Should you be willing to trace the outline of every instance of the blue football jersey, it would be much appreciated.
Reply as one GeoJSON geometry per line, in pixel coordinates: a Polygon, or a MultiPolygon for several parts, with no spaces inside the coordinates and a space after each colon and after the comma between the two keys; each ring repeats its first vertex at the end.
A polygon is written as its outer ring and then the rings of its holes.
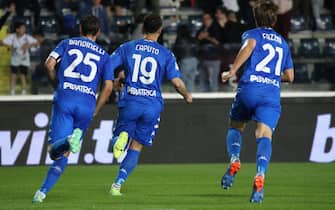
{"type": "Polygon", "coordinates": [[[239,87],[243,87],[244,85],[248,85],[248,87],[257,87],[261,92],[263,87],[268,93],[278,96],[280,93],[281,75],[283,71],[289,69],[293,68],[293,64],[289,47],[284,38],[280,35],[270,28],[257,28],[245,32],[242,36],[242,44],[248,39],[252,39],[256,40],[256,44],[255,48],[253,52],[244,65],[244,71],[242,76],[240,80],[239,87]]]}
{"type": "Polygon", "coordinates": [[[72,38],[66,39],[59,43],[55,49],[49,55],[56,59],[59,64],[57,74],[59,82],[56,92],[57,97],[65,96],[69,97],[73,97],[73,99],[78,99],[78,98],[95,102],[97,89],[100,79],[104,80],[114,80],[114,72],[109,70],[110,62],[110,58],[107,52],[90,39],[83,37],[72,38]]]}
{"type": "Polygon", "coordinates": [[[112,63],[111,69],[113,70],[121,65],[125,73],[125,85],[121,95],[121,102],[130,98],[134,100],[144,100],[142,101],[154,100],[162,102],[161,90],[161,86],[164,76],[169,80],[178,77],[182,77],[175,58],[171,51],[156,42],[144,39],[138,39],[140,40],[135,40],[125,43],[115,50],[111,56],[112,63]]]}

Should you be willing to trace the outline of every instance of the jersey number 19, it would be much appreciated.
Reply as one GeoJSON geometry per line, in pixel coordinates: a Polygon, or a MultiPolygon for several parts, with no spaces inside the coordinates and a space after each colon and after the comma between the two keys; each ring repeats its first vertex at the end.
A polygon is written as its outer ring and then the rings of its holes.
{"type": "Polygon", "coordinates": [[[144,57],[142,60],[142,56],[139,54],[133,54],[132,58],[135,59],[134,67],[133,69],[132,82],[136,82],[139,80],[144,84],[148,85],[149,84],[154,83],[152,82],[156,79],[155,78],[157,67],[157,61],[152,57],[144,57]],[[151,67],[148,72],[147,70],[147,64],[150,63],[151,65],[151,67]]]}

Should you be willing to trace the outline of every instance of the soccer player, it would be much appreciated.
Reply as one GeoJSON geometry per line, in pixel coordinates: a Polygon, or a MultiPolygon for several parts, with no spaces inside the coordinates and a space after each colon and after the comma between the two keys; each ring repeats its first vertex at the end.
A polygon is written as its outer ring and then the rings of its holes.
{"type": "Polygon", "coordinates": [[[256,166],[256,176],[254,177],[253,190],[249,202],[262,203],[264,194],[264,180],[268,167],[272,152],[272,135],[276,127],[281,112],[280,97],[280,91],[281,81],[293,82],[294,76],[293,64],[289,48],[285,40],[271,28],[276,23],[277,6],[269,0],[258,2],[254,10],[254,16],[258,27],[254,29],[247,31],[242,35],[242,46],[230,70],[222,73],[222,81],[226,81],[235,75],[239,68],[243,65],[244,71],[240,79],[235,99],[230,112],[230,127],[226,136],[227,149],[230,160],[230,164],[226,172],[222,178],[221,184],[224,189],[229,189],[232,185],[237,172],[240,168],[240,150],[242,142],[242,134],[249,120],[254,120],[256,123],[256,129],[255,134],[257,143],[256,166]]]}
{"type": "Polygon", "coordinates": [[[113,139],[111,143],[113,146],[113,153],[115,158],[121,157],[129,140],[129,148],[125,157],[120,166],[119,172],[110,190],[111,195],[121,195],[120,190],[122,185],[137,165],[140,153],[143,147],[152,145],[158,126],[160,114],[163,109],[163,101],[161,91],[161,86],[164,75],[168,79],[182,96],[187,103],[192,103],[192,96],[186,89],[184,83],[181,79],[181,74],[179,70],[174,56],[169,50],[157,43],[157,40],[161,33],[162,29],[162,21],[159,15],[149,14],[144,18],[143,30],[145,35],[143,39],[133,40],[122,45],[111,55],[112,63],[112,69],[122,65],[124,69],[125,83],[119,101],[119,113],[113,139]]]}
{"type": "Polygon", "coordinates": [[[65,170],[70,152],[77,153],[80,149],[80,142],[93,117],[100,109],[107,100],[112,90],[113,85],[114,73],[108,68],[110,65],[110,57],[107,52],[97,45],[95,41],[100,31],[100,25],[98,19],[93,16],[87,16],[80,21],[80,27],[81,37],[71,38],[63,40],[50,54],[45,63],[45,65],[49,78],[56,88],[53,103],[52,114],[48,140],[49,145],[48,148],[51,159],[54,161],[50,168],[42,185],[33,197],[33,203],[41,203],[51,189],[65,170]],[[101,78],[104,82],[104,87],[96,103],[96,95],[98,84],[101,78]],[[56,77],[55,67],[58,62],[59,66],[56,77]]]}

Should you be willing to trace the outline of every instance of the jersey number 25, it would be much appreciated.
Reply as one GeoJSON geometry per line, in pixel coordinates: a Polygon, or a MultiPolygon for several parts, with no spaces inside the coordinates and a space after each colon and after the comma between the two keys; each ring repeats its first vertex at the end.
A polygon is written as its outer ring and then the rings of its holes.
{"type": "Polygon", "coordinates": [[[97,66],[95,62],[93,61],[99,61],[100,57],[92,53],[86,53],[85,58],[81,51],[77,49],[72,49],[67,52],[70,56],[74,55],[76,56],[72,63],[64,70],[64,77],[76,78],[80,79],[84,82],[89,82],[93,81],[96,75],[97,71],[97,66]],[[90,67],[90,72],[88,76],[75,71],[75,68],[82,63],[90,67]]]}

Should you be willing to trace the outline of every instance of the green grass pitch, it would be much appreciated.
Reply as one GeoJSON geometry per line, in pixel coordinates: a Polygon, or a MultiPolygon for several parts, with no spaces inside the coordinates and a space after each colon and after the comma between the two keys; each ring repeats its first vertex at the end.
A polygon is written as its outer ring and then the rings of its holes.
{"type": "Polygon", "coordinates": [[[263,204],[250,204],[249,199],[255,168],[255,164],[250,163],[242,164],[242,167],[235,180],[234,186],[228,191],[221,189],[220,180],[225,170],[226,164],[140,164],[135,170],[121,190],[125,194],[120,197],[113,197],[108,194],[109,187],[113,181],[118,169],[118,165],[104,166],[69,166],[59,181],[42,204],[31,204],[31,198],[43,180],[48,167],[0,167],[0,209],[14,210],[19,209],[27,210],[34,209],[59,210],[74,209],[78,210],[89,209],[105,210],[109,209],[130,210],[144,209],[143,210],[218,209],[231,210],[235,209],[298,210],[335,210],[335,163],[327,164],[299,163],[271,163],[265,182],[265,199],[263,204]]]}

